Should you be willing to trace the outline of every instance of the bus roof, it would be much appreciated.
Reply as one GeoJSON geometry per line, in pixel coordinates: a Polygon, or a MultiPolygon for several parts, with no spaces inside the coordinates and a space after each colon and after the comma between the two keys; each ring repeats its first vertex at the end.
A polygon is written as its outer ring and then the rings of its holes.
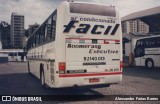
{"type": "Polygon", "coordinates": [[[153,36],[148,36],[137,39],[138,40],[150,38],[154,37],[152,38],[156,37],[160,37],[160,35],[155,35],[153,36]]]}
{"type": "MultiPolygon", "coordinates": [[[[70,9],[71,12],[75,13],[75,12],[79,13],[82,12],[86,12],[87,15],[87,12],[92,12],[92,13],[89,14],[94,14],[93,12],[95,12],[95,16],[96,15],[101,14],[103,16],[102,14],[104,13],[104,16],[108,16],[107,15],[115,17],[116,15],[116,11],[115,6],[110,5],[106,5],[98,3],[85,2],[77,1],[64,1],[54,10],[56,11],[60,6],[64,6],[68,4],[71,4],[70,8],[70,9]],[[86,4],[90,5],[94,6],[94,5],[98,6],[100,10],[97,10],[97,7],[96,9],[94,8],[90,9],[89,10],[93,10],[92,11],[88,11],[88,10],[89,9],[84,8],[82,10],[78,8],[80,7],[81,9],[82,7],[82,5],[81,6],[80,4],[82,4],[85,6],[83,7],[87,7],[89,6],[85,5],[86,4]],[[71,9],[73,7],[75,8],[73,9],[77,9],[75,10],[71,9]],[[105,10],[109,12],[105,13],[105,10]],[[76,6],[71,5],[73,4],[75,5],[76,3],[76,6]],[[106,8],[101,7],[103,6],[106,8]],[[78,5],[78,4],[80,5],[79,7],[78,5]]],[[[42,25],[46,22],[46,20],[55,12],[51,13],[47,19],[32,33],[27,39],[27,42],[29,38],[33,36],[33,35],[41,26],[42,25]]],[[[89,7],[89,8],[91,7],[92,6],[89,7]]]]}

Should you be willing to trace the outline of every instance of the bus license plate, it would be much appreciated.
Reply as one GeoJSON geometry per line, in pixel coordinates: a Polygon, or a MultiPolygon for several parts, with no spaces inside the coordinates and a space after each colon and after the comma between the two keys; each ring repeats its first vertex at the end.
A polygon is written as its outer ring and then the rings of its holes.
{"type": "Polygon", "coordinates": [[[91,78],[93,79],[89,79],[89,83],[93,83],[100,82],[100,79],[98,78],[91,78]]]}

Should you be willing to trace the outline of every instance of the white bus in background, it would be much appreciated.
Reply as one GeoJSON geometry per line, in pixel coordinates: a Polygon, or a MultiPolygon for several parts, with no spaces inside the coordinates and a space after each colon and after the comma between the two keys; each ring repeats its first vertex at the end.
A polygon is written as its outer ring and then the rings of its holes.
{"type": "Polygon", "coordinates": [[[26,60],[24,54],[24,52],[9,52],[8,55],[8,61],[13,61],[11,62],[16,61],[25,61],[26,60]]]}
{"type": "Polygon", "coordinates": [[[7,63],[8,61],[8,54],[2,53],[0,53],[0,63],[7,63]]]}
{"type": "Polygon", "coordinates": [[[156,36],[150,36],[138,39],[136,43],[135,50],[134,48],[135,62],[136,66],[144,66],[148,68],[159,67],[160,67],[160,35],[156,36]]]}
{"type": "Polygon", "coordinates": [[[122,41],[121,22],[119,14],[117,10],[112,6],[108,6],[100,4],[85,3],[77,2],[69,2],[65,1],[59,6],[27,40],[27,49],[28,71],[40,79],[43,86],[48,86],[52,88],[56,88],[78,86],[85,86],[100,85],[108,86],[111,84],[116,84],[122,81],[122,41]]]}
{"type": "Polygon", "coordinates": [[[0,53],[7,54],[8,56],[8,61],[15,62],[21,62],[22,60],[22,62],[26,61],[26,56],[23,49],[2,49],[1,48],[0,53]]]}

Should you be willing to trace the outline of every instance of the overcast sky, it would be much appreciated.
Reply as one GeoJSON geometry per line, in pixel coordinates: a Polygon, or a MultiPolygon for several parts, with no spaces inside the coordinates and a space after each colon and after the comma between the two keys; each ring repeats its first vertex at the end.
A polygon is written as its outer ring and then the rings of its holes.
{"type": "MultiPolygon", "coordinates": [[[[66,1],[64,0],[0,0],[0,21],[6,21],[10,23],[11,15],[12,12],[16,12],[25,16],[25,29],[29,28],[28,27],[28,25],[36,23],[41,24],[55,9],[62,1],[66,1]]],[[[119,10],[121,17],[125,16],[126,15],[131,14],[131,13],[143,10],[155,7],[160,6],[160,0],[73,0],[76,1],[83,1],[97,3],[103,3],[103,4],[116,6],[119,10]]]]}

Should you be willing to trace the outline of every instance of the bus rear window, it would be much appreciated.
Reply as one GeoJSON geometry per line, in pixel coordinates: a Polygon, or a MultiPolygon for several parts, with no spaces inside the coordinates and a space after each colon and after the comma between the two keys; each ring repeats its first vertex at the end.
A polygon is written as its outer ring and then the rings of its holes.
{"type": "Polygon", "coordinates": [[[104,6],[100,5],[90,4],[76,3],[70,3],[70,12],[73,13],[89,14],[96,15],[106,16],[110,16],[115,17],[116,16],[116,12],[114,7],[108,6],[104,6]]]}

